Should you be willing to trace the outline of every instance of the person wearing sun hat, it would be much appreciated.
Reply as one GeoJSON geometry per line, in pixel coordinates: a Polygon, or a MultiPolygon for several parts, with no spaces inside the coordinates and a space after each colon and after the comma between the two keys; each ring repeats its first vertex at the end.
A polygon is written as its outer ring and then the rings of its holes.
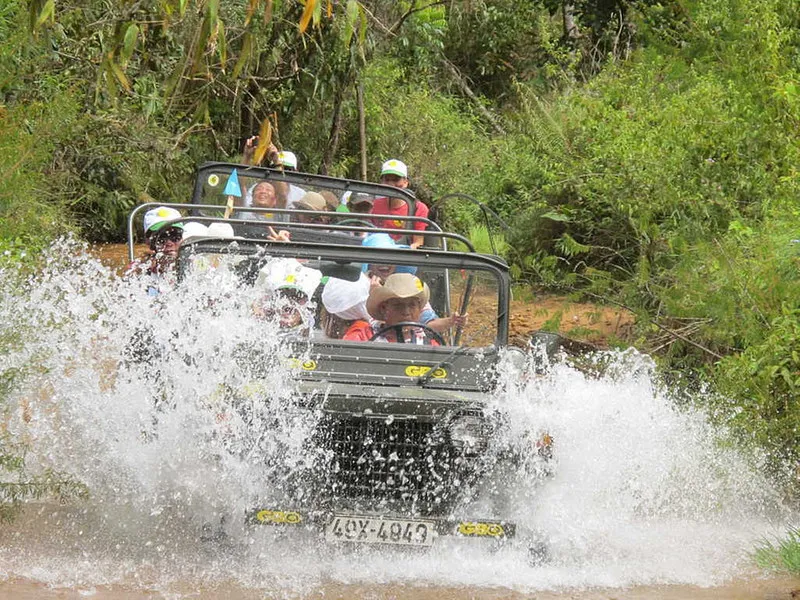
{"type": "Polygon", "coordinates": [[[321,299],[324,309],[322,316],[322,324],[326,335],[333,339],[340,339],[347,330],[357,321],[370,322],[370,316],[366,309],[366,303],[370,289],[370,284],[365,274],[361,273],[357,281],[352,281],[331,277],[324,286],[321,295],[321,299]]]}
{"type": "Polygon", "coordinates": [[[419,323],[421,314],[430,297],[430,291],[427,284],[411,273],[396,273],[388,276],[383,286],[372,286],[366,301],[366,311],[375,320],[370,323],[363,321],[356,321],[344,335],[343,340],[356,341],[404,342],[420,345],[440,345],[424,329],[407,326],[400,327],[401,331],[390,329],[383,332],[379,337],[374,337],[381,329],[405,322],[419,323]],[[398,335],[402,335],[407,339],[399,340],[398,335]]]}
{"type": "Polygon", "coordinates": [[[295,259],[274,259],[260,270],[254,286],[263,292],[262,297],[253,306],[254,313],[258,318],[271,319],[277,316],[279,326],[283,333],[289,333],[307,336],[314,325],[314,320],[311,300],[321,280],[322,274],[318,270],[305,267],[295,259]]]}
{"type": "MultiPolygon", "coordinates": [[[[299,210],[323,212],[328,212],[328,205],[324,196],[319,193],[311,191],[304,194],[296,204],[295,208],[299,210]]],[[[323,215],[303,214],[297,214],[292,216],[298,223],[310,223],[314,224],[327,223],[327,219],[323,215]]]]}
{"type": "MultiPolygon", "coordinates": [[[[391,218],[373,218],[373,223],[379,227],[395,229],[413,229],[421,233],[412,236],[410,247],[416,249],[424,243],[424,237],[421,232],[425,232],[426,226],[424,222],[408,222],[399,217],[408,216],[408,205],[404,198],[394,197],[380,197],[375,199],[371,211],[374,215],[391,215],[391,218]]],[[[382,164],[380,178],[380,183],[404,190],[408,188],[409,182],[407,165],[398,159],[389,159],[382,164]]],[[[429,208],[422,202],[416,199],[414,216],[428,218],[429,208]]],[[[404,236],[399,234],[391,236],[396,240],[401,241],[404,236]]]]}

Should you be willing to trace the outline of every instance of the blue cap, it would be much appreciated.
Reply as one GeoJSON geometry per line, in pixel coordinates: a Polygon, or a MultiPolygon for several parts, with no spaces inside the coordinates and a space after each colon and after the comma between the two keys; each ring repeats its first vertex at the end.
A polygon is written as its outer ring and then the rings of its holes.
{"type": "MultiPolygon", "coordinates": [[[[366,247],[381,248],[402,248],[407,249],[411,246],[396,243],[388,233],[375,233],[367,235],[362,242],[362,246],[366,247]]],[[[407,273],[416,274],[417,267],[405,265],[397,265],[394,273],[407,273]]],[[[368,265],[364,264],[362,270],[366,273],[368,265]]]]}

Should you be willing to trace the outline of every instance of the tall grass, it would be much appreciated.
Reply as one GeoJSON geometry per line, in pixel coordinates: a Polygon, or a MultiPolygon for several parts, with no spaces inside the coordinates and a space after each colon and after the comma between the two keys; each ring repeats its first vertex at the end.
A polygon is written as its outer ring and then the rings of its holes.
{"type": "Polygon", "coordinates": [[[800,575],[800,529],[796,528],[791,528],[784,538],[774,541],[765,541],[757,548],[754,554],[755,561],[760,568],[776,571],[787,571],[794,575],[800,575]]]}

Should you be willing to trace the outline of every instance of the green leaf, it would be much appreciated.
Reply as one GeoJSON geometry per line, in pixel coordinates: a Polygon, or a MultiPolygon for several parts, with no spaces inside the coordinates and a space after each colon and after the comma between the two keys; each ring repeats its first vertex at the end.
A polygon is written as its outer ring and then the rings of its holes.
{"type": "Polygon", "coordinates": [[[561,213],[551,211],[541,214],[540,218],[546,219],[557,222],[570,222],[572,219],[568,216],[561,213]]]}
{"type": "Polygon", "coordinates": [[[120,54],[120,62],[123,66],[126,66],[132,55],[138,38],[139,30],[138,26],[136,24],[130,23],[126,29],[124,36],[122,48],[120,54]]]}
{"type": "Polygon", "coordinates": [[[128,92],[132,91],[131,90],[131,86],[129,80],[119,66],[114,61],[110,54],[107,58],[107,63],[110,70],[113,75],[124,89],[128,92]]]}
{"type": "Polygon", "coordinates": [[[47,0],[44,5],[36,21],[35,27],[37,28],[44,24],[48,19],[54,20],[55,7],[54,0],[47,0]]]}
{"type": "Polygon", "coordinates": [[[316,0],[313,12],[313,26],[318,27],[321,21],[322,11],[322,6],[323,4],[321,0],[316,0]]]}
{"type": "Polygon", "coordinates": [[[343,37],[344,46],[349,48],[355,28],[355,25],[359,15],[359,6],[357,0],[348,0],[346,7],[346,18],[343,37]]]}
{"type": "Polygon", "coordinates": [[[232,78],[234,79],[238,78],[245,65],[249,60],[251,56],[253,48],[253,36],[249,31],[244,34],[242,45],[242,48],[236,63],[232,72],[232,78]]]}
{"type": "Polygon", "coordinates": [[[557,245],[562,252],[567,256],[573,256],[589,252],[591,250],[591,246],[585,245],[578,242],[566,232],[564,232],[557,243],[557,245]]]}
{"type": "Polygon", "coordinates": [[[207,13],[211,30],[214,30],[216,25],[218,21],[219,0],[209,0],[208,5],[207,13]]]}
{"type": "Polygon", "coordinates": [[[365,59],[365,54],[364,49],[366,37],[367,29],[367,18],[366,13],[364,8],[359,4],[360,21],[359,32],[359,49],[362,59],[366,60],[365,59]]]}

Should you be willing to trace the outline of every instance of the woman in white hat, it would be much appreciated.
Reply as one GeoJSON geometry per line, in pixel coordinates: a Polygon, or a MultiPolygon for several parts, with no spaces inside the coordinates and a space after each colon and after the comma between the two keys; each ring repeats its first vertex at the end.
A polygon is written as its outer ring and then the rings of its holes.
{"type": "Polygon", "coordinates": [[[386,278],[385,283],[371,288],[366,303],[367,312],[375,320],[371,323],[356,321],[345,334],[343,339],[354,341],[375,341],[408,343],[422,345],[444,345],[444,341],[439,333],[420,322],[421,314],[430,297],[429,287],[414,275],[407,273],[394,273],[386,278]]]}
{"type": "Polygon", "coordinates": [[[366,302],[368,298],[370,289],[370,281],[362,272],[358,280],[352,281],[331,277],[324,286],[321,296],[323,310],[321,320],[326,336],[333,339],[341,339],[352,325],[360,320],[367,325],[371,319],[366,309],[366,302]]]}

